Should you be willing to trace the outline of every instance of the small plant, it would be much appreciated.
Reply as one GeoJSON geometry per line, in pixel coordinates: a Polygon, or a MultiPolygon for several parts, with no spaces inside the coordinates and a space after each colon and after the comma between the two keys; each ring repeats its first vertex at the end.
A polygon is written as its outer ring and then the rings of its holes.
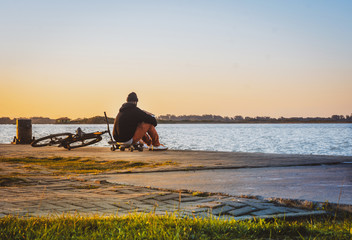
{"type": "Polygon", "coordinates": [[[196,192],[192,192],[192,195],[195,196],[201,197],[205,197],[209,196],[209,194],[204,192],[194,191],[196,192]]]}
{"type": "Polygon", "coordinates": [[[99,186],[88,184],[90,185],[71,185],[69,186],[77,189],[89,189],[87,190],[94,189],[98,189],[99,187],[99,186]]]}

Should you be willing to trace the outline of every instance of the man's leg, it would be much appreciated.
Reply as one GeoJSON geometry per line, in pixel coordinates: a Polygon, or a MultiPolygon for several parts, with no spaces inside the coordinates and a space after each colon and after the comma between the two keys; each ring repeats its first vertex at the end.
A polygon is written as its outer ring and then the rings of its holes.
{"type": "Polygon", "coordinates": [[[159,140],[159,136],[155,128],[152,124],[145,123],[143,122],[138,125],[134,135],[133,138],[133,142],[135,143],[139,141],[141,139],[148,145],[152,144],[154,146],[159,146],[160,144],[159,140]]]}

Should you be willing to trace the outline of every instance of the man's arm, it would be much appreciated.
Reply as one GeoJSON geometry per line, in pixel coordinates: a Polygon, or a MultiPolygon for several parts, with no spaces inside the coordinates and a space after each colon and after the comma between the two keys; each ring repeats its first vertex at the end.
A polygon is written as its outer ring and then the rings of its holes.
{"type": "Polygon", "coordinates": [[[155,119],[155,115],[147,111],[143,110],[141,111],[143,111],[147,114],[153,116],[155,119]]]}
{"type": "Polygon", "coordinates": [[[155,115],[149,114],[149,113],[138,108],[136,109],[138,109],[138,113],[140,120],[141,121],[143,122],[152,124],[153,126],[157,126],[157,121],[155,117],[153,116],[155,115]]]}

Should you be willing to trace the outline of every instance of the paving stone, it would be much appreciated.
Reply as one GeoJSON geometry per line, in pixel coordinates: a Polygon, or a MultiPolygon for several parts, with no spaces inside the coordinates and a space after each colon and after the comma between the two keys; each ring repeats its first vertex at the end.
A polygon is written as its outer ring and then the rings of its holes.
{"type": "Polygon", "coordinates": [[[135,198],[137,200],[142,201],[148,199],[152,199],[156,196],[159,196],[156,194],[149,194],[145,195],[135,198]]]}
{"type": "MultiPolygon", "coordinates": [[[[267,208],[268,205],[265,205],[264,206],[262,202],[258,203],[260,202],[246,202],[245,204],[256,208],[259,209],[263,209],[267,208]]],[[[268,206],[274,206],[273,204],[271,205],[268,206]]]]}
{"type": "Polygon", "coordinates": [[[197,208],[192,211],[194,213],[209,212],[210,214],[211,210],[210,208],[197,208]]]}
{"type": "Polygon", "coordinates": [[[63,210],[64,211],[69,211],[77,209],[77,207],[66,202],[56,202],[55,205],[60,206],[63,210]]]}
{"type": "Polygon", "coordinates": [[[274,209],[269,209],[271,208],[257,211],[251,213],[251,215],[256,216],[262,216],[273,215],[281,213],[281,212],[274,209]]]}
{"type": "Polygon", "coordinates": [[[181,196],[181,202],[189,202],[193,201],[192,202],[204,199],[204,197],[188,196],[181,196]]]}
{"type": "Polygon", "coordinates": [[[122,194],[135,194],[136,192],[136,191],[129,189],[119,189],[117,190],[113,190],[117,193],[122,194]]]}
{"type": "MultiPolygon", "coordinates": [[[[125,199],[127,200],[119,201],[117,202],[122,202],[131,206],[137,205],[137,204],[136,205],[137,201],[133,200],[125,199]]],[[[111,202],[108,203],[113,204],[116,202],[111,203],[111,202]]],[[[138,203],[142,203],[140,202],[138,201],[139,202],[138,203]]]]}
{"type": "Polygon", "coordinates": [[[121,208],[127,210],[131,210],[135,208],[137,208],[137,206],[135,207],[130,204],[129,204],[125,202],[116,202],[118,203],[113,203],[115,209],[117,206],[117,208],[121,208]]]}
{"type": "Polygon", "coordinates": [[[155,206],[155,205],[157,206],[166,205],[162,202],[160,202],[154,199],[148,199],[141,201],[146,204],[149,204],[155,206]]]}
{"type": "Polygon", "coordinates": [[[246,204],[242,202],[237,202],[229,201],[225,201],[227,202],[223,202],[223,204],[236,208],[240,208],[244,206],[246,206],[246,204]]]}
{"type": "Polygon", "coordinates": [[[219,206],[215,208],[212,209],[211,212],[213,215],[220,215],[224,214],[229,211],[234,210],[234,208],[230,206],[226,205],[222,205],[220,206],[219,206]]]}
{"type": "Polygon", "coordinates": [[[293,207],[289,208],[291,212],[302,213],[307,212],[307,210],[296,208],[291,208],[293,207]]]}
{"type": "Polygon", "coordinates": [[[247,203],[253,202],[251,203],[265,203],[269,202],[265,200],[260,200],[252,198],[240,197],[242,198],[236,198],[240,201],[243,201],[247,203]]]}
{"type": "Polygon", "coordinates": [[[201,207],[203,207],[214,208],[220,205],[220,203],[216,201],[217,202],[213,201],[212,202],[208,202],[199,204],[196,206],[201,207]]]}
{"type": "Polygon", "coordinates": [[[172,206],[178,206],[179,204],[180,203],[176,200],[167,200],[162,202],[164,202],[164,203],[169,205],[172,206]]]}
{"type": "Polygon", "coordinates": [[[170,193],[172,194],[167,194],[158,196],[153,199],[155,199],[159,201],[171,200],[172,199],[176,200],[176,199],[178,200],[179,199],[179,195],[178,194],[170,193]]]}
{"type": "Polygon", "coordinates": [[[203,199],[199,199],[195,202],[200,203],[212,202],[216,200],[215,199],[208,197],[204,197],[203,199]]]}
{"type": "Polygon", "coordinates": [[[79,201],[81,202],[76,202],[72,203],[72,205],[81,207],[87,209],[94,208],[97,206],[93,204],[88,202],[89,201],[79,201]]]}
{"type": "Polygon", "coordinates": [[[223,196],[212,196],[215,198],[219,201],[223,202],[228,201],[235,201],[237,200],[233,197],[223,196]]]}
{"type": "Polygon", "coordinates": [[[38,205],[37,209],[40,210],[63,210],[63,208],[62,207],[57,205],[53,203],[49,203],[45,202],[45,203],[38,205]]]}
{"type": "Polygon", "coordinates": [[[297,211],[292,211],[295,209],[291,208],[283,207],[274,206],[274,207],[269,208],[273,210],[274,210],[280,213],[295,212],[297,211]]]}
{"type": "Polygon", "coordinates": [[[247,207],[244,207],[237,209],[229,211],[228,214],[235,216],[240,216],[248,214],[256,210],[256,208],[249,206],[245,206],[247,207]]]}

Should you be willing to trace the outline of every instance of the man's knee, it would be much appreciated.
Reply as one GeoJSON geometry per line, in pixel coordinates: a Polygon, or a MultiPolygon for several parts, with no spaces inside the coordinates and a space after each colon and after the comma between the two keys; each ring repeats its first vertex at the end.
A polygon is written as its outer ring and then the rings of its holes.
{"type": "Polygon", "coordinates": [[[152,124],[141,122],[143,123],[139,123],[137,127],[141,129],[146,132],[152,127],[154,126],[152,124]]]}

